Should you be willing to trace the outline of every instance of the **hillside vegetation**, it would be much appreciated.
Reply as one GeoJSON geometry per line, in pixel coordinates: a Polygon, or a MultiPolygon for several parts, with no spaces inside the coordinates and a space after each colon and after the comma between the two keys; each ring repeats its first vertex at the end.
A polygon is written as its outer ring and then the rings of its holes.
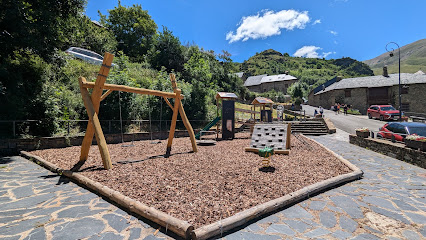
{"type": "MultiPolygon", "coordinates": [[[[408,73],[414,73],[420,70],[426,72],[426,39],[422,39],[407,45],[400,47],[401,65],[401,72],[408,73]]],[[[386,52],[377,57],[363,62],[369,65],[374,72],[375,75],[382,75],[382,70],[384,65],[388,65],[388,73],[398,73],[398,49],[394,53],[394,57],[390,57],[389,53],[386,52]]],[[[392,47],[396,48],[398,46],[389,44],[388,48],[392,47]]]]}
{"type": "Polygon", "coordinates": [[[272,49],[269,49],[257,54],[240,64],[239,70],[247,73],[251,76],[265,74],[271,75],[284,73],[288,71],[290,75],[297,77],[300,81],[296,84],[293,84],[288,93],[292,95],[295,89],[300,87],[303,91],[303,95],[307,96],[310,90],[320,85],[336,76],[349,77],[371,76],[374,72],[367,65],[354,59],[349,58],[333,59],[329,60],[312,58],[292,57],[287,53],[282,54],[272,49]]]}

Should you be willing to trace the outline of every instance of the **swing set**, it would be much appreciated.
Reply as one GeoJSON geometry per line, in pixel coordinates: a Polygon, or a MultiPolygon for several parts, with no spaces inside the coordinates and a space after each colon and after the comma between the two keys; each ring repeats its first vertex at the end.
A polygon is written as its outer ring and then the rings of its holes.
{"type": "Polygon", "coordinates": [[[112,165],[105,138],[98,118],[100,103],[103,100],[114,91],[136,93],[136,94],[151,95],[162,97],[167,104],[173,111],[165,157],[169,157],[174,136],[178,113],[179,113],[186,129],[188,131],[192,145],[193,152],[197,152],[197,147],[192,126],[188,120],[181,102],[183,95],[181,95],[181,89],[177,88],[176,80],[174,74],[170,74],[171,83],[173,89],[173,93],[147,89],[130,87],[129,86],[112,84],[106,84],[106,79],[109,73],[114,55],[109,53],[105,53],[104,59],[95,82],[87,82],[84,77],[80,77],[79,80],[80,89],[84,104],[88,114],[89,120],[81,148],[80,161],[79,159],[78,165],[82,166],[87,159],[94,135],[95,135],[103,163],[104,169],[111,169],[112,165]],[[174,98],[174,106],[170,103],[169,98],[174,98]],[[93,90],[91,96],[88,90],[91,87],[93,90]],[[105,94],[102,90],[106,90],[105,94]]]}

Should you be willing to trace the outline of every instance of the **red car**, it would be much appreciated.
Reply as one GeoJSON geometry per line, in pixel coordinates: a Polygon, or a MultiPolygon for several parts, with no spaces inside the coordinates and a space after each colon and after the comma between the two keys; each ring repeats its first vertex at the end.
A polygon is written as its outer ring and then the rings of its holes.
{"type": "Polygon", "coordinates": [[[397,110],[391,105],[371,105],[367,111],[367,114],[369,119],[374,118],[380,119],[381,121],[386,120],[398,120],[399,118],[399,110],[397,110]]]}
{"type": "Polygon", "coordinates": [[[397,141],[403,142],[405,137],[408,135],[412,134],[416,134],[420,136],[426,136],[426,124],[424,123],[412,122],[394,122],[390,123],[387,123],[382,127],[379,129],[379,133],[377,133],[377,138],[381,138],[394,139],[397,141]]]}

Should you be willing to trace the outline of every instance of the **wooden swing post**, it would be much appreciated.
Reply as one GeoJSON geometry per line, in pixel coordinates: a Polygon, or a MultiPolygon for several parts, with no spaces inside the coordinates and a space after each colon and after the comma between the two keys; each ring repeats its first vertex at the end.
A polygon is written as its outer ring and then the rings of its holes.
{"type": "Polygon", "coordinates": [[[174,137],[178,113],[179,113],[185,126],[189,133],[192,144],[193,152],[197,152],[197,148],[195,140],[195,136],[191,125],[186,115],[181,102],[183,95],[181,95],[181,90],[177,88],[175,76],[174,73],[170,75],[173,89],[173,93],[147,89],[137,88],[127,86],[111,84],[105,84],[112,62],[114,56],[109,53],[105,53],[104,59],[96,80],[95,82],[86,82],[85,78],[80,77],[79,80],[81,95],[89,117],[89,120],[84,138],[82,143],[81,150],[80,159],[77,165],[82,166],[87,159],[94,134],[102,157],[103,165],[105,169],[111,169],[112,165],[105,138],[98,118],[100,103],[103,100],[113,91],[118,91],[163,97],[166,102],[173,110],[173,114],[170,129],[166,152],[166,157],[170,156],[172,142],[174,137]],[[167,98],[175,98],[174,105],[173,107],[167,98]],[[93,88],[92,95],[89,94],[88,88],[93,88]],[[104,88],[107,92],[103,93],[104,88]]]}

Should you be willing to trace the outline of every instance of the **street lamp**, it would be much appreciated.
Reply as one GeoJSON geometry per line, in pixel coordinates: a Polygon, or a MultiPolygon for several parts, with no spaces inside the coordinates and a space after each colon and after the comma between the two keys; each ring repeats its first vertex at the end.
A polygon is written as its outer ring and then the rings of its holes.
{"type": "Polygon", "coordinates": [[[388,50],[388,46],[389,44],[393,44],[397,46],[398,52],[398,58],[399,76],[399,80],[398,84],[399,90],[398,94],[399,96],[399,108],[398,106],[399,112],[399,121],[403,120],[402,119],[401,104],[401,81],[400,72],[401,74],[400,65],[400,47],[397,43],[393,42],[389,42],[386,46],[386,50],[390,53],[390,57],[393,57],[394,55],[394,53],[393,53],[395,49],[392,47],[389,48],[392,50],[388,50]]]}

